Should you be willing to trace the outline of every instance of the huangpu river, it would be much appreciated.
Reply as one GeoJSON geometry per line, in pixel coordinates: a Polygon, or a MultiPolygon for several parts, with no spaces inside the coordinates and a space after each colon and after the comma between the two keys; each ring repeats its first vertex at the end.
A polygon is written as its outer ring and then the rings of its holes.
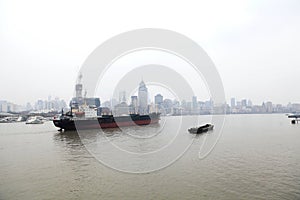
{"type": "Polygon", "coordinates": [[[192,135],[187,132],[188,125],[182,129],[175,128],[180,126],[180,120],[193,121],[198,118],[200,123],[209,120],[209,116],[181,116],[163,117],[159,125],[107,130],[101,133],[93,131],[84,131],[79,134],[75,131],[58,132],[56,127],[50,122],[34,125],[27,125],[23,123],[16,123],[0,124],[0,199],[40,199],[157,199],[243,199],[247,200],[258,199],[300,199],[300,124],[291,124],[289,119],[283,114],[270,114],[266,115],[226,115],[224,124],[215,124],[217,130],[201,135],[192,135]],[[174,155],[170,154],[160,154],[160,150],[166,145],[172,146],[174,154],[180,153],[180,148],[185,150],[170,163],[166,162],[174,155]],[[202,143],[211,140],[217,141],[216,146],[212,141],[208,149],[212,146],[212,151],[207,151],[205,157],[199,158],[202,143]],[[128,156],[122,156],[108,144],[113,144],[131,155],[138,155],[132,159],[128,156]],[[157,149],[154,159],[143,154],[157,149]],[[134,170],[147,173],[127,173],[134,170]],[[186,149],[182,147],[182,143],[189,144],[186,149]]]}

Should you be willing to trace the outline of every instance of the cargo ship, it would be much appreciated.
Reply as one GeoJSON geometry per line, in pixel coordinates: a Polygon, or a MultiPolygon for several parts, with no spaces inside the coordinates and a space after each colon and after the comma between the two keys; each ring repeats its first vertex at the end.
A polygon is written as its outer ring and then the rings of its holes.
{"type": "Polygon", "coordinates": [[[160,113],[151,113],[149,114],[144,115],[136,114],[131,114],[124,116],[103,115],[91,118],[77,118],[69,114],[63,114],[59,116],[54,119],[53,120],[54,125],[62,130],[66,130],[89,129],[98,129],[115,128],[129,126],[144,125],[155,124],[159,122],[160,118],[160,113]]]}
{"type": "MultiPolygon", "coordinates": [[[[97,109],[100,108],[100,102],[99,98],[86,98],[87,93],[85,90],[84,99],[82,96],[82,90],[83,86],[81,82],[82,74],[80,74],[77,80],[77,84],[75,85],[76,95],[71,101],[71,110],[64,115],[63,109],[61,115],[57,116],[53,120],[54,125],[62,130],[68,130],[91,129],[96,129],[115,128],[127,126],[145,125],[154,124],[158,123],[160,119],[160,113],[140,114],[136,114],[137,111],[134,111],[135,114],[125,114],[129,112],[121,112],[126,115],[113,116],[112,114],[108,114],[108,112],[100,112],[99,117],[98,114],[97,109]],[[90,101],[93,103],[86,103],[90,101]]],[[[140,89],[147,92],[147,89],[143,81],[140,84],[140,89]]],[[[125,97],[122,98],[125,99],[125,97]]],[[[126,102],[125,105],[126,108],[126,102]]]]}

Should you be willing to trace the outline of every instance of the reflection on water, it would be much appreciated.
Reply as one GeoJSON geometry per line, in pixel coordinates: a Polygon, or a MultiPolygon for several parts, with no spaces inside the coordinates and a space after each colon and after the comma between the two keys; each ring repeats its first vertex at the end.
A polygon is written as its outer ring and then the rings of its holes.
{"type": "MultiPolygon", "coordinates": [[[[184,123],[181,131],[175,130],[179,123],[177,117],[169,117],[166,121],[165,127],[161,128],[162,124],[143,127],[115,129],[106,129],[102,132],[98,130],[90,130],[79,134],[75,131],[60,132],[50,123],[30,127],[23,124],[0,124],[0,173],[1,177],[0,186],[0,199],[161,199],[300,199],[300,125],[291,125],[285,115],[234,115],[227,117],[222,136],[212,153],[206,158],[201,161],[198,157],[199,149],[205,137],[207,141],[214,139],[215,131],[204,135],[193,135],[188,133],[184,123]],[[105,156],[115,158],[115,162],[123,166],[144,168],[152,165],[150,158],[144,157],[128,162],[127,157],[117,155],[108,145],[112,143],[126,150],[145,153],[161,147],[174,137],[178,139],[176,147],[185,142],[192,142],[190,147],[181,158],[167,168],[151,173],[141,175],[124,173],[114,170],[101,164],[94,156],[105,156]],[[153,138],[153,131],[159,132],[153,138]]],[[[193,117],[187,117],[188,121],[193,117]]]]}
{"type": "Polygon", "coordinates": [[[67,145],[74,146],[74,145],[77,146],[81,146],[82,144],[79,136],[77,132],[75,131],[68,131],[66,132],[58,132],[55,134],[54,135],[54,141],[64,143],[67,145]]]}

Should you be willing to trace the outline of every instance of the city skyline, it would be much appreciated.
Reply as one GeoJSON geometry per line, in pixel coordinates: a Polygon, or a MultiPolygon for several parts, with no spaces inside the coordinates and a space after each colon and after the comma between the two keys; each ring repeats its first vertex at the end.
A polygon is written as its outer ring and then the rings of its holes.
{"type": "MultiPolygon", "coordinates": [[[[55,2],[37,2],[29,0],[25,2],[1,1],[0,12],[0,50],[1,54],[0,65],[2,73],[0,81],[1,99],[21,104],[34,101],[41,97],[46,98],[50,93],[67,100],[72,96],[74,84],[81,65],[92,51],[103,42],[116,35],[134,29],[150,27],[159,27],[179,32],[197,42],[207,53],[213,61],[221,76],[228,101],[233,95],[237,98],[251,98],[254,103],[270,100],[281,103],[288,102],[300,102],[300,94],[295,89],[300,71],[300,59],[298,55],[300,44],[299,1],[260,1],[230,1],[214,3],[210,2],[192,2],[185,4],[167,2],[161,3],[158,8],[151,4],[136,18],[136,11],[133,7],[126,11],[122,9],[124,2],[120,2],[120,6],[116,8],[114,2],[99,2],[92,6],[72,1],[72,9],[68,15],[71,21],[65,19],[65,12],[69,7],[70,3],[59,3],[60,8],[53,17],[53,10],[58,9],[55,2]],[[115,9],[123,18],[113,16],[106,8],[99,12],[98,7],[107,7],[115,9]],[[20,90],[20,82],[27,91],[20,90]],[[166,18],[165,12],[167,9],[170,12],[166,18]],[[152,10],[157,10],[154,17],[152,10]],[[58,26],[62,31],[56,32],[58,26]],[[171,3],[172,10],[168,9],[171,3]],[[110,16],[109,22],[105,19],[110,16]],[[35,10],[37,6],[41,10],[35,10]],[[69,26],[65,26],[69,22],[69,26]]],[[[136,64],[128,62],[124,67],[136,64]]],[[[113,74],[119,73],[115,70],[113,74]]]]}
{"type": "MultiPolygon", "coordinates": [[[[54,96],[54,98],[52,99],[53,96],[52,95],[48,95],[47,97],[41,97],[32,101],[33,102],[26,102],[18,103],[4,98],[0,99],[0,102],[4,102],[3,101],[20,106],[26,106],[28,103],[32,105],[33,107],[38,101],[42,100],[43,101],[49,100],[50,97],[52,100],[54,99],[58,99],[66,101],[64,102],[69,102],[71,101],[73,97],[71,97],[67,99],[63,99],[57,96],[54,96]]],[[[276,104],[279,104],[286,105],[290,103],[300,103],[300,101],[294,101],[280,102],[276,102],[271,99],[267,99],[261,102],[254,102],[251,97],[244,97],[242,98],[232,97],[228,99],[227,99],[226,103],[230,105],[231,105],[231,102],[232,98],[236,99],[236,101],[240,100],[249,100],[251,101],[253,105],[259,105],[265,102],[272,102],[276,104]]],[[[173,98],[169,96],[166,96],[162,93],[164,92],[158,92],[154,94],[156,95],[150,95],[149,101],[150,99],[149,103],[154,103],[155,101],[155,96],[159,94],[166,98],[164,99],[178,100],[175,98],[173,98]]],[[[117,100],[118,98],[103,99],[100,97],[101,102],[111,101],[112,99],[117,100]]],[[[190,100],[192,103],[192,96],[190,99],[185,99],[183,100],[188,101],[190,100]]],[[[202,101],[209,100],[207,99],[202,99],[202,101]]],[[[129,102],[128,98],[126,98],[127,100],[125,101],[129,102]]],[[[128,96],[129,98],[131,97],[129,96],[128,96]]]]}
{"type": "MultiPolygon", "coordinates": [[[[28,103],[22,105],[11,102],[6,100],[0,99],[0,112],[8,111],[13,112],[26,111],[35,110],[42,111],[40,110],[49,111],[54,110],[59,111],[62,109],[69,109],[69,104],[74,97],[69,100],[65,100],[58,97],[52,99],[49,95],[47,99],[40,98],[32,103],[26,102],[28,103]]],[[[251,98],[244,98],[240,99],[233,97],[229,100],[231,101],[226,101],[226,104],[230,110],[230,113],[232,108],[238,108],[242,111],[238,111],[235,113],[247,113],[246,109],[250,107],[254,107],[266,105],[270,104],[274,107],[288,108],[295,107],[294,111],[300,112],[300,102],[294,102],[292,101],[284,103],[273,102],[272,100],[268,100],[257,104],[252,102],[251,98]]],[[[157,94],[149,97],[148,105],[157,105],[157,96],[159,96],[161,102],[165,101],[170,101],[173,103],[179,102],[180,107],[183,101],[188,104],[190,104],[191,108],[195,107],[195,98],[197,104],[204,104],[207,102],[211,101],[211,99],[198,99],[197,96],[193,96],[189,99],[183,99],[181,102],[174,98],[167,98],[161,93],[157,93],[157,94]]],[[[138,96],[124,96],[118,100],[114,98],[107,100],[103,100],[99,98],[100,102],[99,103],[100,107],[105,107],[108,105],[116,105],[125,101],[128,105],[132,104],[133,98],[138,102],[138,96]]],[[[123,90],[120,94],[126,95],[123,90]]],[[[86,98],[89,99],[94,99],[92,98],[86,98]]]]}

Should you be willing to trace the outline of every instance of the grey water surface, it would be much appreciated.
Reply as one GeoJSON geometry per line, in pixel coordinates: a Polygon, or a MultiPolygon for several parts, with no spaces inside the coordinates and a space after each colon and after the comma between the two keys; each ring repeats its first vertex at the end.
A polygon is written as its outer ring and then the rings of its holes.
{"type": "MultiPolygon", "coordinates": [[[[40,125],[25,125],[25,123],[18,123],[0,124],[0,199],[125,199],[284,199],[300,199],[300,124],[292,125],[284,114],[271,114],[267,115],[227,115],[220,139],[211,153],[203,159],[199,159],[199,150],[205,135],[196,136],[189,134],[186,130],[172,131],[172,127],[177,127],[179,117],[167,117],[158,125],[123,129],[126,133],[116,129],[106,130],[101,134],[87,131],[84,136],[79,136],[76,131],[58,132],[50,121],[40,125]],[[182,142],[191,142],[190,148],[176,161],[167,167],[150,173],[138,174],[124,173],[104,165],[91,154],[89,148],[96,152],[99,145],[104,148],[96,153],[118,158],[115,162],[130,166],[131,162],[121,156],[113,155],[114,152],[104,146],[111,141],[125,149],[143,152],[159,148],[176,133],[182,142]],[[129,138],[133,136],[146,137],[151,135],[152,130],[158,130],[162,127],[162,132],[155,136],[156,142],[144,139],[142,143],[129,138]],[[90,145],[87,150],[86,145],[90,145]]],[[[145,166],[153,164],[147,158],[133,161],[132,165],[145,166]]],[[[186,116],[182,118],[193,120],[197,116],[186,116]]],[[[213,137],[217,132],[207,133],[207,137],[213,137]]],[[[206,115],[199,118],[207,119],[206,115]]]]}

